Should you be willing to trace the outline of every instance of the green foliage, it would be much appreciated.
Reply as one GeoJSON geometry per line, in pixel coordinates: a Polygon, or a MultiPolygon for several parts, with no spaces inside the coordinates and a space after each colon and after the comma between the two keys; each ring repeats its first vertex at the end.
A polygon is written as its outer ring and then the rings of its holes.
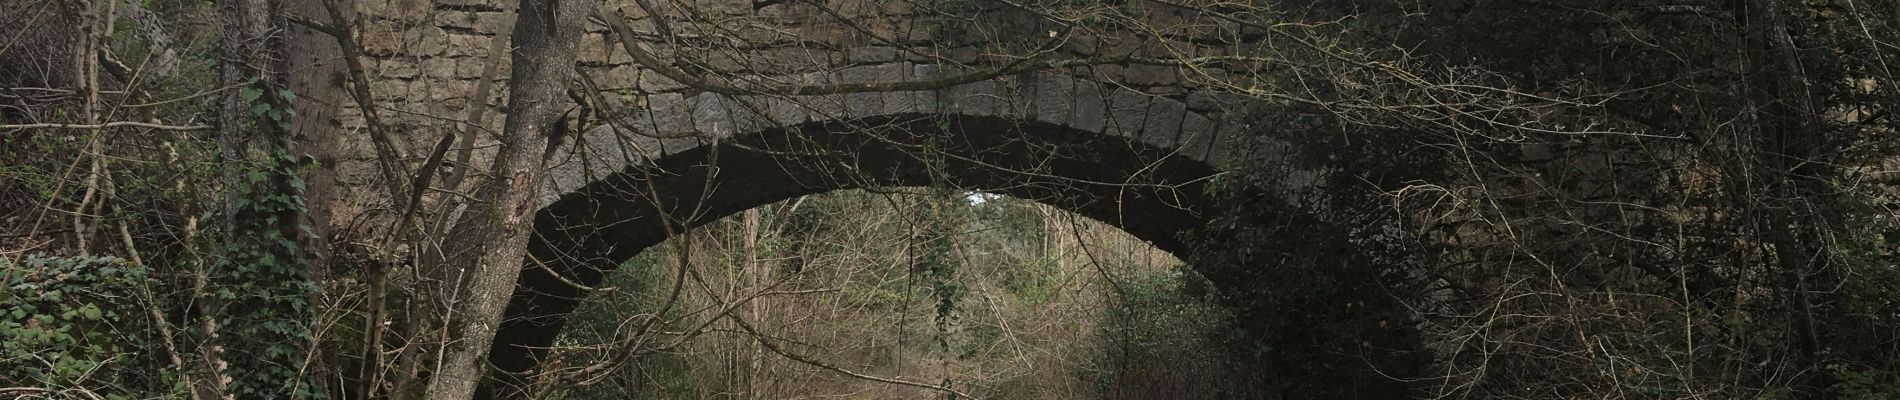
{"type": "Polygon", "coordinates": [[[302,217],[306,208],[302,173],[306,158],[290,154],[284,136],[293,112],[286,106],[295,100],[291,92],[257,81],[242,90],[242,96],[251,103],[252,122],[271,136],[269,152],[258,156],[241,175],[237,190],[234,214],[228,216],[231,229],[224,242],[224,256],[213,268],[211,294],[218,304],[215,314],[219,316],[232,381],[228,386],[231,393],[239,398],[322,398],[321,388],[306,378],[303,368],[311,343],[310,325],[314,323],[315,311],[309,303],[309,295],[318,289],[308,274],[313,255],[303,247],[302,238],[312,236],[302,217]]]}
{"type": "Polygon", "coordinates": [[[957,305],[965,289],[958,281],[957,270],[962,262],[956,253],[957,231],[961,229],[960,222],[964,219],[952,214],[961,211],[962,206],[954,205],[956,195],[948,188],[940,186],[933,189],[935,193],[920,206],[927,210],[919,229],[922,234],[912,246],[916,247],[916,256],[912,270],[913,276],[924,281],[935,299],[935,321],[938,332],[937,341],[945,351],[949,351],[950,327],[957,318],[957,305]]]}
{"type": "Polygon", "coordinates": [[[156,373],[164,369],[156,357],[143,356],[159,352],[152,345],[158,340],[147,327],[147,319],[137,293],[147,278],[147,269],[113,257],[50,257],[29,255],[19,265],[0,258],[0,338],[0,387],[22,387],[56,389],[82,388],[115,400],[160,395],[177,389],[178,377],[156,373]]]}

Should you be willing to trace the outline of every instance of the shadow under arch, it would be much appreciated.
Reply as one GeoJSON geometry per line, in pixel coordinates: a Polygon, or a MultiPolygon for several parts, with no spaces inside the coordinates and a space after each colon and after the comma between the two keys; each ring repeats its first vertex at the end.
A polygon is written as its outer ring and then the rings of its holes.
{"type": "Polygon", "coordinates": [[[1047,204],[1110,224],[1171,253],[1186,250],[1176,234],[1201,226],[1208,200],[1203,196],[1204,183],[1219,172],[1207,158],[1129,138],[1032,120],[980,115],[906,113],[838,121],[810,122],[744,134],[713,142],[706,141],[596,179],[558,197],[537,213],[529,256],[491,350],[490,361],[498,370],[482,398],[515,398],[537,369],[587,290],[578,286],[596,286],[622,262],[668,239],[668,232],[698,226],[744,210],[792,198],[836,190],[904,186],[950,185],[960,189],[1001,194],[1047,204]]]}

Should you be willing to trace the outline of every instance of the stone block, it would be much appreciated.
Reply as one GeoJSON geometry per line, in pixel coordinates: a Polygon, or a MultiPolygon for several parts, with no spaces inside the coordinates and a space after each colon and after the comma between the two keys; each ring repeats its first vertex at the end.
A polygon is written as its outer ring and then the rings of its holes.
{"type": "Polygon", "coordinates": [[[774,96],[766,99],[764,105],[769,125],[776,126],[787,126],[805,123],[811,118],[811,112],[807,107],[790,99],[774,96]]]}
{"type": "Polygon", "coordinates": [[[1206,155],[1207,149],[1213,145],[1213,139],[1216,134],[1217,122],[1198,113],[1190,112],[1185,113],[1177,141],[1178,153],[1201,161],[1206,155]]]}
{"type": "Polygon", "coordinates": [[[457,66],[455,72],[454,77],[458,79],[469,79],[478,80],[482,78],[482,74],[489,61],[489,58],[461,58],[456,61],[457,66]]]}
{"type": "Polygon", "coordinates": [[[730,137],[735,134],[736,126],[728,105],[729,101],[722,95],[709,93],[696,96],[691,114],[694,130],[700,134],[713,138],[723,138],[730,137]]]}
{"type": "Polygon", "coordinates": [[[423,21],[430,13],[433,3],[429,0],[392,0],[388,2],[389,7],[384,9],[385,13],[377,14],[383,17],[406,22],[407,23],[418,23],[423,21]]]}
{"type": "Polygon", "coordinates": [[[1074,95],[1072,115],[1068,122],[1071,127],[1091,132],[1103,133],[1107,124],[1108,115],[1108,105],[1101,88],[1100,84],[1089,80],[1075,79],[1073,85],[1074,95]]]}
{"type": "Polygon", "coordinates": [[[1031,117],[1033,120],[1066,126],[1074,113],[1075,101],[1075,80],[1067,75],[1047,73],[1038,73],[1033,75],[1034,95],[1031,117]]]}
{"type": "Polygon", "coordinates": [[[1106,98],[1108,114],[1107,125],[1102,133],[1135,139],[1139,136],[1146,118],[1150,100],[1150,96],[1137,92],[1121,88],[1104,89],[1110,92],[1106,98]]]}
{"type": "Polygon", "coordinates": [[[775,125],[769,118],[769,113],[771,105],[771,98],[760,96],[723,96],[726,112],[732,123],[732,130],[739,135],[743,135],[759,131],[775,125]]]}
{"type": "MultiPolygon", "coordinates": [[[[936,91],[921,90],[908,92],[913,99],[913,109],[919,113],[939,113],[939,101],[936,91]]],[[[942,73],[937,65],[915,65],[912,69],[912,81],[926,81],[942,78],[942,73]]]]}
{"type": "Polygon", "coordinates": [[[453,57],[468,57],[485,58],[489,56],[489,48],[493,38],[489,36],[451,33],[447,35],[448,45],[447,55],[453,57]]]}
{"type": "Polygon", "coordinates": [[[918,14],[920,6],[915,1],[895,0],[889,1],[877,1],[872,3],[879,5],[879,13],[884,16],[901,17],[908,17],[918,14]]]}
{"type": "Polygon", "coordinates": [[[1218,123],[1213,136],[1208,139],[1210,144],[1200,159],[1205,162],[1214,165],[1227,165],[1234,146],[1224,146],[1223,139],[1239,137],[1250,127],[1246,124],[1230,120],[1223,120],[1218,123]]]}
{"type": "Polygon", "coordinates": [[[954,86],[945,90],[945,101],[947,106],[945,112],[969,115],[988,116],[996,115],[996,81],[987,80],[954,86]]]}
{"type": "Polygon", "coordinates": [[[429,27],[424,27],[406,31],[402,35],[402,54],[416,56],[436,56],[443,55],[448,47],[446,33],[439,28],[429,27]]]}
{"type": "Polygon", "coordinates": [[[631,67],[607,67],[593,69],[591,77],[603,89],[629,89],[637,86],[640,71],[631,67]]]}
{"type": "MultiPolygon", "coordinates": [[[[881,115],[889,115],[916,112],[917,106],[914,91],[887,91],[876,94],[880,97],[880,107],[877,113],[881,115]]],[[[898,62],[874,66],[875,81],[881,83],[892,83],[909,82],[913,71],[912,65],[907,62],[898,62]]]]}
{"type": "Polygon", "coordinates": [[[753,11],[753,3],[749,0],[697,0],[691,2],[690,5],[682,5],[686,7],[692,7],[696,12],[708,15],[716,15],[731,16],[750,15],[753,11]]]}
{"type": "MultiPolygon", "coordinates": [[[[843,100],[846,105],[846,115],[850,118],[861,118],[876,115],[882,107],[882,98],[879,92],[859,92],[842,94],[843,100]]],[[[837,84],[874,84],[879,82],[879,72],[876,66],[858,66],[842,69],[836,74],[837,84]]]]}
{"type": "Polygon", "coordinates": [[[1030,74],[1003,75],[994,79],[997,88],[996,95],[996,116],[1014,119],[1028,119],[1033,112],[1032,100],[1035,96],[1033,83],[1029,78],[1030,74]]]}
{"type": "Polygon", "coordinates": [[[866,46],[853,48],[847,50],[847,61],[852,64],[876,64],[892,62],[897,60],[898,56],[898,52],[895,48],[886,46],[866,46]]]}
{"type": "Polygon", "coordinates": [[[458,66],[456,60],[445,57],[431,57],[422,59],[422,79],[439,78],[453,78],[457,73],[458,66]]]}
{"type": "Polygon", "coordinates": [[[476,32],[478,21],[477,14],[473,12],[457,11],[437,11],[434,16],[433,25],[437,27],[453,31],[459,31],[471,33],[476,32]]]}
{"type": "Polygon", "coordinates": [[[827,61],[825,52],[805,47],[776,47],[750,51],[750,56],[754,65],[759,69],[754,72],[766,75],[788,75],[806,72],[814,65],[825,65],[827,61]]]}
{"type": "Polygon", "coordinates": [[[594,66],[608,66],[612,64],[609,61],[610,55],[607,51],[603,51],[596,47],[582,46],[577,46],[575,55],[578,62],[583,65],[594,66]]]}
{"type": "Polygon", "coordinates": [[[638,80],[637,85],[639,89],[649,92],[669,92],[684,89],[685,85],[664,76],[656,72],[645,70],[641,70],[638,74],[638,80]]]}
{"type": "Polygon", "coordinates": [[[1176,85],[1167,85],[1163,86],[1153,86],[1145,87],[1142,91],[1153,96],[1174,97],[1184,96],[1188,93],[1186,88],[1176,85]]]}
{"type": "Polygon", "coordinates": [[[555,154],[548,161],[547,188],[542,194],[546,200],[576,190],[589,183],[622,170],[631,164],[629,157],[634,157],[634,152],[622,147],[621,132],[616,132],[613,126],[600,126],[578,135],[555,150],[555,154]]]}
{"type": "Polygon", "coordinates": [[[689,135],[693,131],[691,111],[691,104],[686,97],[678,93],[663,93],[649,96],[644,121],[639,121],[641,125],[633,127],[650,136],[661,137],[672,137],[689,135]]]}
{"type": "Polygon", "coordinates": [[[380,24],[370,24],[359,38],[361,51],[367,56],[388,56],[396,54],[402,47],[402,31],[391,27],[385,27],[380,24]]]}
{"type": "MultiPolygon", "coordinates": [[[[390,101],[397,102],[405,100],[407,96],[409,87],[405,82],[398,81],[396,82],[382,82],[385,84],[374,84],[370,85],[370,92],[371,96],[380,101],[390,101]]],[[[348,103],[355,104],[353,100],[348,103]]]]}
{"type": "Polygon", "coordinates": [[[584,33],[576,44],[576,50],[579,60],[584,63],[597,64],[610,64],[611,53],[618,52],[608,45],[609,41],[606,35],[597,33],[584,33]]]}
{"type": "MultiPolygon", "coordinates": [[[[803,103],[809,112],[809,120],[813,121],[830,120],[837,120],[846,118],[848,108],[846,95],[805,95],[796,97],[797,101],[803,103]]],[[[826,86],[838,83],[839,78],[834,72],[826,71],[819,71],[800,75],[802,84],[810,86],[826,86]]]]}
{"type": "MultiPolygon", "coordinates": [[[[417,77],[420,72],[418,67],[414,62],[404,59],[396,58],[377,60],[376,68],[368,78],[374,80],[381,78],[411,79],[417,77]]],[[[376,85],[377,82],[372,82],[372,86],[383,86],[381,85],[376,85]]]]}
{"type": "Polygon", "coordinates": [[[492,35],[510,29],[514,23],[515,19],[511,14],[499,12],[482,12],[476,14],[476,19],[475,30],[481,33],[492,35]]]}
{"type": "Polygon", "coordinates": [[[1150,104],[1140,137],[1141,141],[1165,150],[1171,150],[1175,147],[1177,135],[1183,122],[1186,106],[1181,102],[1165,98],[1152,98],[1150,104]]]}
{"type": "MultiPolygon", "coordinates": [[[[434,0],[433,3],[455,9],[500,9],[497,5],[498,0],[434,0]]],[[[420,3],[427,4],[431,1],[423,0],[387,0],[402,3],[420,3]]]]}
{"type": "Polygon", "coordinates": [[[609,43],[609,45],[601,50],[607,55],[606,62],[611,65],[629,65],[636,62],[624,49],[613,43],[609,43]]]}
{"type": "Polygon", "coordinates": [[[1218,112],[1223,110],[1221,99],[1212,92],[1205,90],[1196,90],[1188,93],[1185,101],[1189,110],[1205,112],[1218,112]]]}

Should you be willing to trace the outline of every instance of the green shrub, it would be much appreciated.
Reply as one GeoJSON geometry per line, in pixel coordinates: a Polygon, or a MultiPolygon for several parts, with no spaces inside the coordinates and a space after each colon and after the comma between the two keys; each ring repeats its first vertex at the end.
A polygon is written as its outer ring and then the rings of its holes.
{"type": "Polygon", "coordinates": [[[138,294],[149,270],[114,257],[62,257],[28,256],[20,263],[0,259],[0,282],[5,284],[0,293],[0,386],[54,389],[83,389],[111,398],[147,397],[133,395],[174,390],[177,379],[162,373],[151,344],[155,343],[138,294]]]}

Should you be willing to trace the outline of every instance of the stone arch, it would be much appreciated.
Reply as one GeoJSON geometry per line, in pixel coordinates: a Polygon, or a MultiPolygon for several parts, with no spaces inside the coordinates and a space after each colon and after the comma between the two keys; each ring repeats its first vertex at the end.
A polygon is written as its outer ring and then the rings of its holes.
{"type": "MultiPolygon", "coordinates": [[[[555,149],[530,245],[530,255],[495,341],[490,360],[503,372],[531,372],[587,291],[623,261],[666,239],[669,230],[691,227],[771,202],[839,189],[946,184],[1037,201],[1106,222],[1169,251],[1184,250],[1175,234],[1201,225],[1202,185],[1217,172],[1219,121],[1169,97],[1155,96],[1057,73],[1041,72],[1007,76],[938,90],[785,97],[671,93],[650,96],[646,109],[576,137],[555,149]]],[[[935,74],[935,66],[894,63],[803,75],[797,79],[814,84],[912,81],[935,74]]],[[[502,385],[514,384],[519,377],[499,373],[502,385]]]]}

